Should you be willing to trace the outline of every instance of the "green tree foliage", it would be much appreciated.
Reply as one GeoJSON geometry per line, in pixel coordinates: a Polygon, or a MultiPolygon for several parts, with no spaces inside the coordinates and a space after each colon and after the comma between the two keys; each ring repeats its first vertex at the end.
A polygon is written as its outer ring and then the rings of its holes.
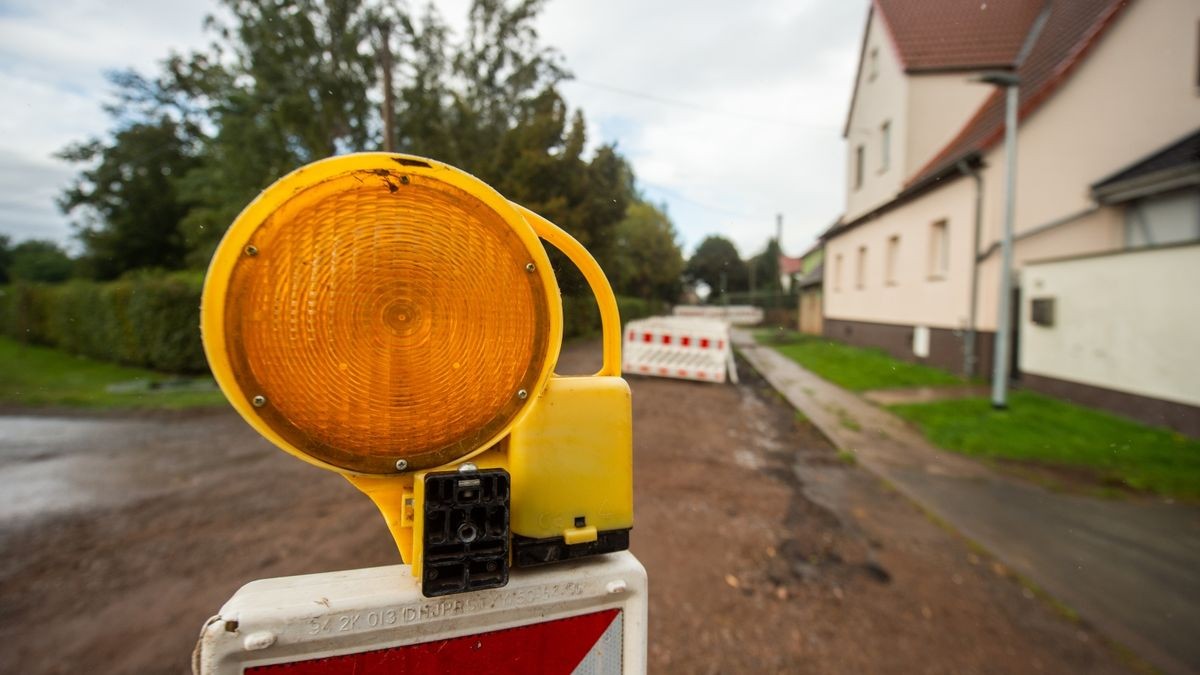
{"type": "Polygon", "coordinates": [[[780,273],[779,258],[782,252],[779,243],[775,238],[771,238],[765,250],[748,261],[748,272],[753,281],[752,290],[765,292],[769,291],[782,292],[780,273]]]}
{"type": "Polygon", "coordinates": [[[12,261],[11,240],[7,235],[0,234],[0,284],[5,284],[11,281],[9,270],[12,261]]]}
{"type": "Polygon", "coordinates": [[[187,247],[178,224],[189,210],[189,203],[178,193],[179,178],[197,165],[183,126],[168,115],[159,118],[119,126],[109,141],[97,139],[65,148],[59,156],[69,161],[88,165],[60,197],[59,204],[64,212],[78,217],[75,223],[78,235],[84,246],[82,265],[87,274],[99,279],[112,279],[129,270],[153,267],[175,269],[183,265],[187,247]]]}
{"type": "Polygon", "coordinates": [[[51,241],[29,240],[13,246],[8,252],[7,276],[13,281],[58,283],[66,280],[73,274],[74,262],[61,247],[51,241]]]}
{"type": "Polygon", "coordinates": [[[615,228],[634,199],[632,171],[613,146],[602,146],[585,160],[585,121],[581,111],[572,112],[555,88],[567,75],[556,52],[540,44],[533,23],[545,0],[525,0],[512,4],[497,0],[477,0],[471,6],[467,28],[461,41],[454,42],[438,15],[430,10],[418,21],[407,21],[402,62],[408,64],[401,79],[407,82],[397,94],[399,104],[394,122],[401,151],[436,157],[471,172],[497,188],[502,194],[550,219],[582,241],[606,270],[613,267],[615,228]]]}
{"type": "Polygon", "coordinates": [[[452,34],[431,4],[416,16],[399,0],[222,0],[221,18],[207,20],[214,40],[207,50],[169,57],[154,78],[127,72],[115,74],[114,131],[110,138],[70,146],[62,155],[84,166],[78,179],[62,198],[63,208],[81,216],[79,227],[87,269],[97,278],[113,278],[135,268],[202,267],[236,214],[273,180],[308,162],[339,153],[378,149],[385,122],[395,131],[398,151],[430,156],[467,170],[566,229],[588,247],[606,269],[613,269],[615,229],[636,197],[632,170],[612,145],[589,149],[582,112],[571,111],[555,87],[568,76],[557,53],[539,42],[534,23],[546,0],[472,0],[465,30],[452,34]],[[383,96],[379,55],[385,42],[393,58],[394,118],[383,121],[379,103],[383,96]]]}
{"type": "Polygon", "coordinates": [[[366,150],[375,146],[374,105],[366,94],[376,85],[377,71],[370,41],[377,14],[361,0],[222,0],[229,17],[228,23],[209,18],[209,28],[219,36],[210,53],[170,60],[164,85],[197,101],[216,131],[203,138],[199,166],[185,177],[181,189],[196,204],[182,223],[194,266],[206,263],[229,222],[262,188],[300,165],[342,152],[366,150]]]}
{"type": "Polygon", "coordinates": [[[712,235],[705,238],[689,260],[685,269],[685,276],[692,281],[702,281],[712,289],[712,297],[717,297],[721,290],[723,276],[727,292],[745,291],[748,284],[748,267],[740,257],[734,244],[729,240],[723,237],[712,235]]]}
{"type": "Polygon", "coordinates": [[[625,218],[616,226],[615,249],[615,265],[609,273],[618,294],[649,299],[659,299],[669,302],[675,301],[680,293],[684,262],[673,225],[664,211],[648,203],[641,202],[629,206],[625,218]]]}

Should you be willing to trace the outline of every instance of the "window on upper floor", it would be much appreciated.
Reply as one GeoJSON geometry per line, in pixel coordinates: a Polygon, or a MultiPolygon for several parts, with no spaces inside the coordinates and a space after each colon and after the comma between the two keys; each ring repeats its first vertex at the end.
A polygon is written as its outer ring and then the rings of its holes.
{"type": "Polygon", "coordinates": [[[870,50],[868,57],[868,81],[874,81],[878,75],[878,48],[875,47],[870,50]]]}
{"type": "Polygon", "coordinates": [[[888,170],[890,162],[891,128],[890,121],[884,121],[880,127],[881,141],[880,173],[888,170]]]}
{"type": "Polygon", "coordinates": [[[855,147],[854,162],[854,189],[860,189],[863,184],[865,155],[865,147],[861,144],[855,147]]]}
{"type": "Polygon", "coordinates": [[[843,263],[843,258],[842,254],[837,254],[834,259],[833,272],[833,291],[841,291],[842,287],[843,263]]]}
{"type": "Polygon", "coordinates": [[[867,257],[867,246],[861,246],[858,248],[856,274],[856,288],[861,289],[865,288],[867,257]]]}
{"type": "Polygon", "coordinates": [[[900,238],[897,234],[888,239],[885,257],[885,283],[890,286],[897,285],[897,269],[899,260],[900,238]]]}
{"type": "Polygon", "coordinates": [[[930,230],[929,245],[928,273],[929,279],[942,279],[946,277],[949,265],[948,229],[947,221],[943,219],[932,223],[930,230]]]}

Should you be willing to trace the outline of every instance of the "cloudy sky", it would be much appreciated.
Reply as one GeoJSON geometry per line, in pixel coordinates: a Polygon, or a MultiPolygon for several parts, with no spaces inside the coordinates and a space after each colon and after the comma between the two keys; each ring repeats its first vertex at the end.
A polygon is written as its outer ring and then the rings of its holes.
{"type": "MultiPolygon", "coordinates": [[[[773,232],[776,212],[784,216],[784,251],[797,255],[839,214],[844,197],[841,125],[847,108],[867,0],[750,0],[740,3],[705,0],[604,1],[552,0],[539,22],[543,42],[559,49],[576,79],[563,85],[564,96],[587,114],[591,142],[615,142],[634,167],[641,188],[653,201],[666,203],[688,253],[708,234],[719,233],[732,238],[745,256],[761,250],[773,232]]],[[[131,66],[148,71],[171,50],[184,51],[204,45],[203,17],[214,8],[212,0],[55,0],[0,0],[0,88],[5,104],[0,110],[0,232],[15,239],[46,238],[69,243],[72,229],[53,201],[72,174],[72,168],[51,156],[66,143],[105,133],[109,122],[100,109],[109,93],[103,72],[131,66]]],[[[440,0],[436,3],[451,23],[465,14],[466,0],[440,0]]]]}

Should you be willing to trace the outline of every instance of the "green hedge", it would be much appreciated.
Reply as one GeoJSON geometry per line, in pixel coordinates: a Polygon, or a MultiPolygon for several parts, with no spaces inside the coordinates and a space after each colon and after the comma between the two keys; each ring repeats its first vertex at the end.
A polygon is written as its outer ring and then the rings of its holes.
{"type": "Polygon", "coordinates": [[[74,281],[60,285],[17,284],[0,288],[0,333],[21,341],[54,347],[74,354],[167,372],[196,373],[207,371],[198,329],[201,280],[199,274],[147,274],[108,283],[74,281]]]}
{"type": "MultiPolygon", "coordinates": [[[[199,373],[207,370],[198,328],[202,277],[197,273],[143,274],[109,283],[74,281],[60,285],[19,284],[0,287],[0,333],[21,341],[49,346],[97,359],[175,373],[199,373]]],[[[599,314],[593,297],[564,296],[564,337],[589,336],[599,329],[599,314]]],[[[617,302],[622,320],[626,321],[662,313],[666,307],[659,301],[620,297],[617,302]]]]}

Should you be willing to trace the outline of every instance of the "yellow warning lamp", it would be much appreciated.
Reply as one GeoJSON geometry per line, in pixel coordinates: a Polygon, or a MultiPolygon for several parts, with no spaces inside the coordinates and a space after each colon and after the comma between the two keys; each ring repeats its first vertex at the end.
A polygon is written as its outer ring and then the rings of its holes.
{"type": "Polygon", "coordinates": [[[620,375],[620,324],[612,288],[592,256],[567,233],[463,171],[426,158],[388,153],[363,153],[321,160],[295,171],[266,189],[239,215],[216,250],[205,280],[201,317],[205,351],[216,380],[236,410],[265,438],[304,461],[338,472],[373,499],[427,597],[505,585],[510,569],[626,549],[632,521],[632,427],[629,388],[620,375]],[[603,326],[603,367],[595,376],[561,377],[553,374],[562,341],[562,304],[543,240],[561,250],[582,272],[597,299],[603,326]]]}

